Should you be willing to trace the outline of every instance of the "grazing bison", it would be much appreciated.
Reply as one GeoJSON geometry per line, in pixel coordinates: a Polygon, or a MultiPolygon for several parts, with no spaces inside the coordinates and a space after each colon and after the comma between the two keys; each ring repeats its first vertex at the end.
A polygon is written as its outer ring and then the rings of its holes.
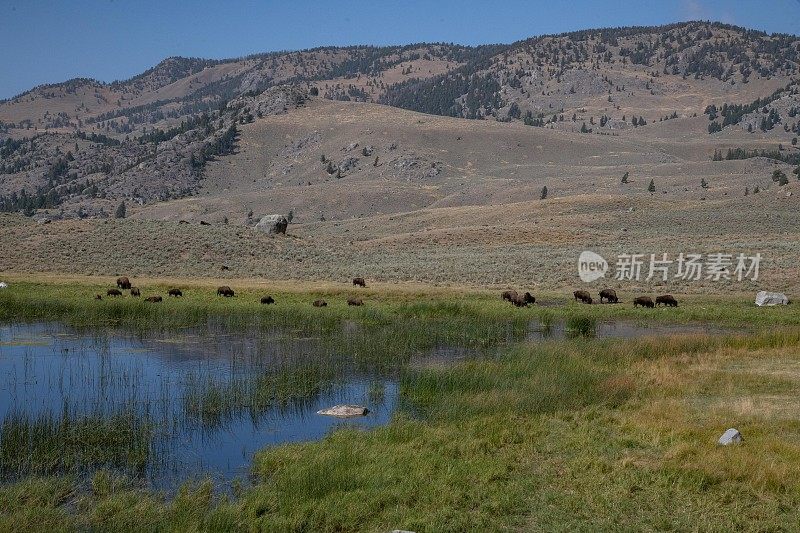
{"type": "Polygon", "coordinates": [[[100,294],[96,294],[94,298],[96,300],[102,300],[102,296],[100,294]]]}
{"type": "Polygon", "coordinates": [[[217,296],[231,297],[235,296],[235,294],[233,290],[228,286],[220,286],[217,290],[217,296]]]}
{"type": "Polygon", "coordinates": [[[260,299],[260,303],[263,304],[267,305],[274,304],[275,302],[274,298],[271,296],[265,296],[260,299]]]}
{"type": "Polygon", "coordinates": [[[114,296],[114,297],[118,296],[122,296],[122,292],[118,289],[113,288],[107,290],[107,296],[114,296]]]}
{"type": "Polygon", "coordinates": [[[656,298],[655,303],[657,306],[663,304],[670,307],[677,307],[678,303],[676,299],[670,294],[662,295],[656,298]]]}
{"type": "Polygon", "coordinates": [[[180,219],[179,224],[183,225],[184,224],[189,224],[189,222],[185,220],[181,220],[180,219]]]}
{"type": "Polygon", "coordinates": [[[315,300],[312,305],[315,307],[327,307],[327,305],[328,305],[326,301],[319,299],[317,300],[315,300]]]}
{"type": "Polygon", "coordinates": [[[646,296],[641,296],[634,299],[634,307],[642,306],[643,307],[652,308],[655,306],[653,301],[650,297],[646,296]]]}
{"type": "Polygon", "coordinates": [[[604,298],[608,303],[618,303],[618,298],[614,289],[604,289],[599,293],[600,297],[600,303],[603,303],[604,298]]]}
{"type": "Polygon", "coordinates": [[[200,223],[200,225],[208,226],[212,225],[211,224],[205,221],[201,220],[200,223]]]}
{"type": "Polygon", "coordinates": [[[535,303],[535,298],[528,291],[522,296],[515,295],[511,301],[511,303],[517,307],[526,307],[530,304],[535,303]]]}
{"type": "Polygon", "coordinates": [[[131,282],[130,282],[128,277],[119,277],[116,281],[117,287],[120,289],[130,289],[131,287],[131,282]]]}
{"type": "Polygon", "coordinates": [[[135,287],[131,287],[130,290],[130,295],[133,297],[138,297],[140,296],[140,292],[139,288],[135,287]]]}
{"type": "Polygon", "coordinates": [[[147,302],[156,303],[162,302],[162,297],[160,296],[152,296],[145,298],[146,303],[147,302]]]}
{"type": "Polygon", "coordinates": [[[593,300],[588,292],[584,290],[578,290],[573,293],[575,301],[580,301],[587,304],[592,304],[593,300]]]}
{"type": "Polygon", "coordinates": [[[354,277],[352,281],[353,286],[355,286],[366,287],[366,283],[364,278],[362,277],[354,277]]]}
{"type": "Polygon", "coordinates": [[[526,293],[523,296],[523,301],[527,304],[535,304],[536,300],[536,298],[528,292],[524,292],[526,293]]]}
{"type": "Polygon", "coordinates": [[[347,301],[348,306],[362,306],[363,304],[363,300],[359,298],[349,297],[347,301]]]}
{"type": "Polygon", "coordinates": [[[177,288],[173,288],[169,289],[168,294],[170,296],[178,297],[182,297],[183,295],[181,290],[177,288]]]}
{"type": "Polygon", "coordinates": [[[228,266],[227,265],[223,265],[219,268],[223,271],[227,271],[230,270],[228,266]]]}
{"type": "Polygon", "coordinates": [[[513,302],[517,297],[518,299],[518,293],[514,290],[512,290],[502,291],[501,296],[502,300],[508,301],[513,303],[513,302]]]}

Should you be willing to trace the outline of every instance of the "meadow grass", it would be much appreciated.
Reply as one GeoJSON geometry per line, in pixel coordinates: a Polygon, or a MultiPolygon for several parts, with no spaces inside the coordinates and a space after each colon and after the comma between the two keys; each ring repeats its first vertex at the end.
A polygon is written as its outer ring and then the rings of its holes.
{"type": "MultiPolygon", "coordinates": [[[[748,326],[739,333],[675,335],[624,340],[584,338],[488,345],[492,357],[474,358],[437,368],[400,366],[400,410],[387,426],[367,430],[339,429],[318,442],[292,444],[261,450],[253,461],[253,484],[228,496],[216,496],[210,482],[184,486],[174,498],[164,499],[110,473],[98,472],[88,488],[67,477],[30,478],[0,486],[0,529],[41,530],[387,531],[398,528],[419,531],[791,530],[800,522],[800,400],[800,331],[794,309],[755,309],[741,300],[688,301],[678,310],[635,311],[624,306],[565,306],[517,310],[487,295],[430,302],[393,295],[374,295],[369,310],[352,310],[335,302],[327,311],[309,308],[313,293],[286,293],[297,317],[323,316],[322,325],[335,331],[344,321],[356,320],[377,332],[393,323],[414,325],[388,344],[398,347],[426,329],[421,324],[443,325],[443,334],[430,333],[424,344],[456,336],[479,343],[488,330],[508,333],[508,324],[541,316],[545,325],[564,320],[578,330],[589,330],[596,320],[616,319],[667,320],[748,326]],[[730,448],[716,447],[717,436],[732,425],[744,432],[745,444],[730,448]]],[[[197,313],[205,320],[220,308],[249,317],[284,311],[265,310],[246,300],[204,303],[187,300],[163,303],[155,322],[175,324],[197,313]],[[185,306],[196,309],[187,315],[170,310],[185,306]]],[[[267,383],[268,402],[313,390],[319,374],[312,369],[307,380],[267,383]]],[[[225,412],[226,390],[209,402],[210,411],[225,412]]],[[[67,303],[87,305],[74,294],[62,296],[67,303]]],[[[136,302],[122,301],[109,306],[136,306],[136,302]]],[[[92,321],[106,315],[92,311],[92,321]]]]}

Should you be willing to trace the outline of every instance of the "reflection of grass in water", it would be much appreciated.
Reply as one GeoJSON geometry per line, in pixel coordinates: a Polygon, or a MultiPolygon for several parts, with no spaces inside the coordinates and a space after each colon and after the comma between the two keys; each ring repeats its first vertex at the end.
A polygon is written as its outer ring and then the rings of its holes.
{"type": "Polygon", "coordinates": [[[247,378],[235,378],[229,381],[219,381],[208,375],[200,377],[191,376],[186,385],[183,401],[185,413],[189,418],[199,420],[203,425],[212,426],[246,411],[252,418],[256,418],[268,409],[287,406],[293,403],[312,399],[331,386],[335,373],[333,367],[310,363],[295,367],[282,369],[274,373],[267,373],[247,378]]]}
{"type": "Polygon", "coordinates": [[[107,466],[133,472],[142,471],[150,458],[150,445],[154,427],[150,422],[128,410],[110,415],[95,415],[81,416],[65,413],[60,416],[44,415],[34,418],[21,414],[13,414],[6,417],[0,427],[0,471],[3,476],[17,476],[35,474],[66,473],[77,473],[100,466],[107,466]]]}

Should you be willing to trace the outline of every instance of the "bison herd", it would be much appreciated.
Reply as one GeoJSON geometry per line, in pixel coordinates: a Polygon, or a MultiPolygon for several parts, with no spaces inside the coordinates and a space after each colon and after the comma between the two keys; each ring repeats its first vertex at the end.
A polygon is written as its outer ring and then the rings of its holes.
{"type": "MultiPolygon", "coordinates": [[[[122,290],[129,290],[130,296],[135,297],[141,297],[140,289],[132,285],[128,277],[119,277],[116,281],[116,288],[111,288],[107,290],[106,297],[119,297],[123,296],[122,290]]],[[[217,296],[228,297],[232,297],[236,296],[235,291],[226,284],[217,288],[216,292],[217,296]]],[[[346,299],[347,306],[364,306],[364,301],[360,298],[350,297],[346,299]]],[[[267,305],[275,304],[276,300],[270,295],[260,297],[260,304],[267,305]]],[[[170,288],[167,292],[168,296],[179,297],[183,297],[183,291],[179,288],[170,288]]],[[[144,302],[157,303],[164,301],[161,295],[154,295],[144,298],[144,302]]],[[[353,286],[366,287],[366,283],[363,277],[357,277],[352,280],[353,286]]],[[[315,307],[327,307],[328,303],[324,300],[318,299],[311,304],[315,307]]],[[[94,299],[99,300],[103,299],[102,294],[95,294],[94,299]]],[[[532,298],[527,292],[526,297],[532,298]]]]}
{"type": "MultiPolygon", "coordinates": [[[[670,294],[656,296],[655,301],[649,296],[640,296],[633,299],[633,307],[652,308],[663,305],[669,307],[677,307],[679,302],[670,294]]],[[[507,301],[517,307],[526,307],[536,303],[536,298],[529,292],[525,292],[521,295],[515,290],[506,290],[501,293],[502,300],[507,301]]],[[[116,288],[109,288],[106,293],[106,297],[119,297],[123,295],[122,290],[129,290],[131,297],[141,297],[141,291],[132,285],[128,277],[123,276],[116,279],[116,288]]],[[[621,303],[614,289],[604,289],[599,292],[599,303],[621,303]]],[[[595,301],[587,290],[575,290],[573,294],[574,300],[586,304],[591,304],[595,301]]],[[[218,287],[216,294],[226,298],[236,296],[235,291],[226,285],[218,287]]],[[[362,298],[350,297],[346,299],[347,306],[361,306],[365,304],[362,298]]],[[[355,277],[352,281],[352,286],[366,288],[366,283],[364,277],[355,277]]],[[[260,303],[266,305],[276,304],[276,300],[269,294],[260,298],[260,303]]],[[[167,292],[168,296],[182,297],[184,292],[179,288],[170,288],[167,292]]],[[[144,301],[155,303],[164,301],[160,295],[147,296],[144,301]]],[[[322,299],[317,299],[311,304],[315,307],[327,307],[328,303],[322,299]]],[[[102,296],[98,293],[94,299],[101,300],[102,296]]]]}
{"type": "MultiPolygon", "coordinates": [[[[670,294],[657,296],[654,303],[650,296],[641,296],[637,297],[633,300],[634,308],[638,307],[653,308],[662,304],[669,307],[677,307],[679,302],[670,294]]],[[[620,301],[614,289],[604,289],[599,292],[600,299],[600,303],[619,303],[620,301]]],[[[588,304],[594,303],[591,296],[586,290],[578,290],[573,293],[575,301],[579,301],[588,304]]]]}

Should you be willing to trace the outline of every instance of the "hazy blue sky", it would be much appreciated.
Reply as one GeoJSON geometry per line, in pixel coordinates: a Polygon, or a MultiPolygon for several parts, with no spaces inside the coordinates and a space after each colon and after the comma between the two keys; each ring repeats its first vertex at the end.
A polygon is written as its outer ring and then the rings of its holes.
{"type": "Polygon", "coordinates": [[[9,97],[39,84],[56,82],[75,77],[90,77],[106,81],[128,78],[152,66],[162,59],[173,55],[219,58],[235,57],[260,52],[330,45],[367,44],[398,44],[439,41],[467,44],[509,42],[536,35],[596,27],[661,24],[692,19],[717,20],[771,32],[800,34],[800,0],[728,1],[716,0],[636,1],[626,0],[520,1],[437,0],[353,1],[218,1],[202,0],[179,2],[143,0],[0,0],[0,98],[9,97]]]}

